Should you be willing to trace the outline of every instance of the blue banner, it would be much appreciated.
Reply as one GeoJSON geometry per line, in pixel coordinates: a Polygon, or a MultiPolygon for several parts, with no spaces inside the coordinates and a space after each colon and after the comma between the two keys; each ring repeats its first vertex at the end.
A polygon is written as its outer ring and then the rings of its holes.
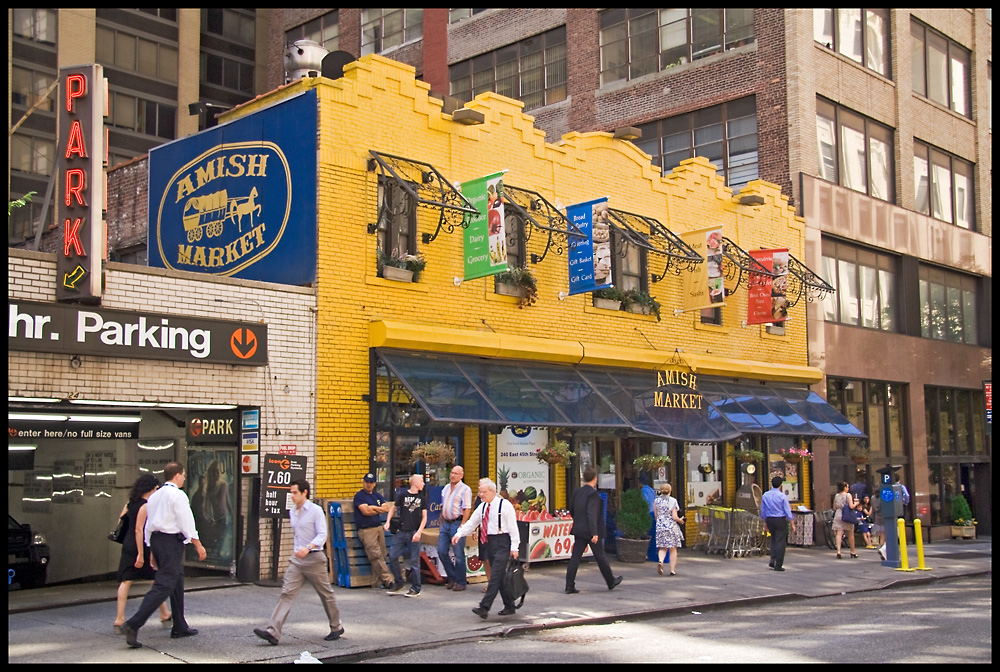
{"type": "Polygon", "coordinates": [[[613,286],[611,263],[610,223],[609,225],[607,197],[567,207],[567,220],[588,238],[584,240],[576,239],[569,243],[568,259],[569,271],[569,295],[592,291],[613,286]]]}
{"type": "Polygon", "coordinates": [[[316,280],[317,248],[317,166],[316,162],[317,104],[316,91],[311,91],[218,127],[152,149],[149,154],[149,211],[148,262],[150,266],[294,285],[310,284],[316,280]]]}

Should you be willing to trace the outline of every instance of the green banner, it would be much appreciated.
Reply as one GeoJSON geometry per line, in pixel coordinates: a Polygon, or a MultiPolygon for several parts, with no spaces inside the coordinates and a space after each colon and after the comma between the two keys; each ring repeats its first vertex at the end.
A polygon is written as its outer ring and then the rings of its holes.
{"type": "Polygon", "coordinates": [[[503,171],[479,179],[467,181],[461,185],[462,194],[478,209],[480,214],[471,218],[468,228],[464,229],[464,281],[496,274],[508,269],[506,246],[504,208],[502,197],[503,183],[503,171]]]}

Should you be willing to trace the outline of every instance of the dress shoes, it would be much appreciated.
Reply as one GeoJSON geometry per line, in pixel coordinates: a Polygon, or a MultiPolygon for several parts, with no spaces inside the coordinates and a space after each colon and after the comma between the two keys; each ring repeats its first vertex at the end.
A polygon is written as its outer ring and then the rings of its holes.
{"type": "Polygon", "coordinates": [[[446,583],[446,589],[450,589],[449,590],[453,589],[457,582],[450,580],[449,579],[446,583]]]}
{"type": "Polygon", "coordinates": [[[340,627],[339,629],[335,630],[331,630],[331,632],[326,636],[324,638],[325,641],[333,641],[339,639],[344,633],[344,628],[340,627]]]}
{"type": "Polygon", "coordinates": [[[466,590],[466,584],[458,584],[456,583],[452,588],[453,591],[462,591],[466,590]]]}
{"type": "Polygon", "coordinates": [[[126,642],[129,648],[141,648],[142,644],[137,639],[137,631],[126,623],[121,626],[122,634],[125,636],[126,642]]]}
{"type": "Polygon", "coordinates": [[[564,593],[567,594],[575,594],[580,592],[579,590],[574,587],[569,587],[565,589],[564,593]]]}
{"type": "Polygon", "coordinates": [[[488,610],[481,607],[472,608],[472,612],[479,616],[481,618],[485,620],[488,616],[488,610]]]}
{"type": "Polygon", "coordinates": [[[278,644],[278,639],[272,634],[268,630],[256,628],[253,631],[255,635],[264,640],[269,644],[273,646],[278,644]]]}
{"type": "Polygon", "coordinates": [[[175,638],[174,639],[187,637],[194,636],[198,634],[198,630],[193,628],[188,628],[184,630],[171,630],[171,638],[175,638]]]}
{"type": "Polygon", "coordinates": [[[516,613],[516,608],[512,607],[503,608],[499,613],[500,616],[504,616],[513,615],[516,613]]]}
{"type": "Polygon", "coordinates": [[[621,584],[622,580],[623,580],[623,576],[617,576],[612,584],[613,585],[609,586],[609,590],[612,590],[620,584],[621,584]]]}
{"type": "Polygon", "coordinates": [[[777,571],[782,572],[786,570],[782,567],[773,567],[774,571],[777,571]]]}

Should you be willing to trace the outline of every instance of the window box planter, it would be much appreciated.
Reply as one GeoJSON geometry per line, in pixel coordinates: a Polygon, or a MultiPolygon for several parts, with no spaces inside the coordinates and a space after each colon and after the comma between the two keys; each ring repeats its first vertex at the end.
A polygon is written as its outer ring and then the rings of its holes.
{"type": "Polygon", "coordinates": [[[383,267],[383,277],[386,279],[401,282],[412,282],[414,272],[411,270],[387,265],[383,267]]]}
{"type": "Polygon", "coordinates": [[[505,296],[515,297],[520,299],[524,296],[524,292],[520,286],[506,283],[498,282],[496,285],[496,293],[505,296]]]}
{"type": "Polygon", "coordinates": [[[617,311],[621,309],[621,301],[602,298],[594,296],[593,305],[597,308],[608,310],[617,311]]]}
{"type": "Polygon", "coordinates": [[[650,315],[650,310],[649,306],[642,305],[636,304],[632,304],[627,308],[628,312],[636,314],[646,315],[650,315]]]}

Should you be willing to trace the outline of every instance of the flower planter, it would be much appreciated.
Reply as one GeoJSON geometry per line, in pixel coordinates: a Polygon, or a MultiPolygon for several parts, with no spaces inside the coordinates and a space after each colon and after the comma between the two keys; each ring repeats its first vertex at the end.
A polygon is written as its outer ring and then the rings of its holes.
{"type": "Polygon", "coordinates": [[[621,305],[621,301],[617,301],[598,297],[594,297],[593,302],[594,307],[609,310],[616,311],[620,310],[621,305]]]}
{"type": "Polygon", "coordinates": [[[504,283],[496,283],[496,293],[505,296],[519,298],[523,297],[523,291],[521,286],[504,283]]]}
{"type": "Polygon", "coordinates": [[[951,525],[951,537],[954,538],[959,537],[965,539],[975,539],[975,526],[961,526],[951,525]]]}
{"type": "Polygon", "coordinates": [[[849,458],[856,464],[859,465],[863,465],[868,463],[868,458],[859,456],[853,456],[849,458]]]}
{"type": "Polygon", "coordinates": [[[636,304],[633,304],[628,307],[628,312],[636,314],[646,315],[650,315],[650,309],[648,306],[636,304]]]}
{"type": "Polygon", "coordinates": [[[387,265],[383,267],[383,276],[385,279],[402,282],[413,282],[413,271],[406,269],[387,265]]]}
{"type": "Polygon", "coordinates": [[[642,563],[646,561],[649,539],[636,539],[616,538],[617,557],[620,562],[635,563],[642,563]]]}

